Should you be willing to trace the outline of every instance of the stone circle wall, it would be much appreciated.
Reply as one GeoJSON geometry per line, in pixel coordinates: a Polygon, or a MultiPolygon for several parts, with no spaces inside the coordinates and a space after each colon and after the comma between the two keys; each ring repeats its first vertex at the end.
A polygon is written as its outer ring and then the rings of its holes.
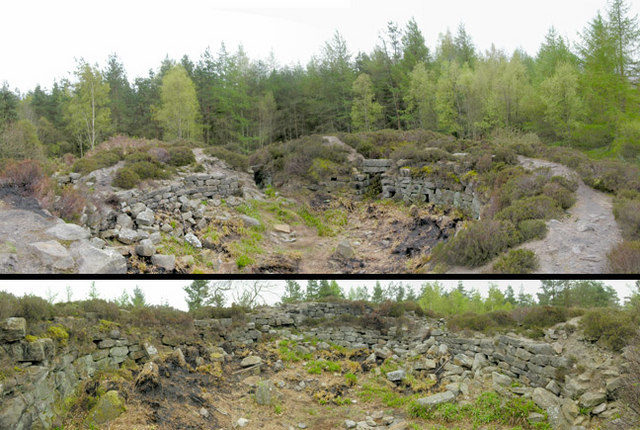
{"type": "MultiPolygon", "coordinates": [[[[606,405],[615,401],[623,370],[610,367],[599,367],[598,376],[586,377],[565,354],[571,354],[554,341],[536,341],[512,335],[482,336],[447,331],[444,320],[425,319],[409,313],[402,320],[388,319],[388,326],[381,329],[363,327],[354,320],[373,311],[369,306],[350,303],[301,303],[259,308],[239,319],[211,318],[194,321],[195,332],[189,334],[161,331],[149,340],[141,340],[135,335],[127,335],[124,328],[89,328],[87,345],[62,345],[49,338],[29,338],[24,318],[11,318],[0,322],[0,363],[18,367],[20,371],[0,378],[0,428],[23,429],[35,427],[49,428],[54,412],[54,405],[72,394],[80,383],[102,369],[117,369],[127,358],[140,363],[152,359],[157,354],[204,343],[218,354],[233,354],[234,348],[248,346],[269,337],[278,336],[302,340],[306,338],[316,339],[328,347],[327,342],[354,349],[367,349],[372,356],[384,359],[395,356],[412,364],[414,370],[441,368],[448,380],[459,381],[479,375],[478,370],[491,371],[494,389],[499,392],[533,395],[536,403],[548,401],[562,409],[559,414],[572,415],[579,407],[591,407],[598,414],[615,413],[606,405]],[[594,390],[594,384],[602,387],[594,390]]],[[[53,321],[63,326],[74,324],[91,327],[89,320],[68,318],[53,321]]]]}
{"type": "Polygon", "coordinates": [[[364,159],[361,168],[362,173],[355,174],[353,178],[353,184],[357,194],[364,194],[367,188],[372,185],[375,177],[379,177],[383,198],[392,198],[401,199],[407,202],[427,202],[442,205],[453,206],[466,211],[475,218],[479,218],[482,205],[481,201],[472,184],[459,184],[454,188],[436,179],[426,178],[415,178],[411,176],[410,169],[406,168],[394,169],[394,162],[389,159],[364,159]]]}

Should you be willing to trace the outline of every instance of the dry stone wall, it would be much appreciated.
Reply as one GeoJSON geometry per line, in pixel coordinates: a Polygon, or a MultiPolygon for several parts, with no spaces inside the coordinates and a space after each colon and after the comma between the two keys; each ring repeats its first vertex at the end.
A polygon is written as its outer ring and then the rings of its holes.
{"type": "Polygon", "coordinates": [[[459,183],[453,186],[435,178],[412,177],[409,167],[396,169],[392,159],[364,159],[361,168],[361,173],[357,173],[353,178],[354,187],[357,194],[363,194],[374,182],[379,180],[383,198],[392,198],[399,199],[409,202],[426,202],[441,205],[453,206],[466,211],[475,218],[479,219],[482,203],[472,184],[459,183]]]}
{"type": "Polygon", "coordinates": [[[544,340],[536,341],[513,335],[484,336],[480,334],[471,335],[448,331],[443,320],[421,318],[409,313],[402,320],[388,319],[383,327],[364,326],[360,317],[370,316],[373,311],[369,306],[350,303],[302,303],[259,308],[240,318],[214,318],[194,320],[194,331],[187,333],[168,327],[158,330],[153,336],[137,335],[123,327],[109,327],[92,320],[73,318],[57,319],[54,323],[60,327],[87,326],[86,344],[66,343],[45,337],[37,338],[29,337],[26,322],[23,318],[11,318],[0,322],[0,359],[2,374],[0,381],[0,428],[25,429],[34,427],[49,428],[55,413],[56,405],[72,394],[78,385],[101,369],[115,369],[128,359],[141,364],[160,353],[167,353],[180,349],[188,355],[191,348],[204,348],[218,356],[233,355],[235,348],[249,346],[268,338],[286,338],[301,341],[313,339],[317,348],[329,348],[331,343],[349,348],[368,350],[368,362],[392,358],[409,366],[397,372],[439,372],[439,377],[445,381],[448,395],[454,397],[468,389],[468,382],[487,374],[493,382],[493,389],[506,396],[521,395],[531,398],[548,412],[555,428],[569,428],[585,418],[577,413],[579,407],[589,409],[592,416],[611,417],[617,413],[616,400],[621,383],[622,366],[609,359],[590,370],[582,369],[574,363],[575,358],[556,341],[557,334],[544,340]]]}

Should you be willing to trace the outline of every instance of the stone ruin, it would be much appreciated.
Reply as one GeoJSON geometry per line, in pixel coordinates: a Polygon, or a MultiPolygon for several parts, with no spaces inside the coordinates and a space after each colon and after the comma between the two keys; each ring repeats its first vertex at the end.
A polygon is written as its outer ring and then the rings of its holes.
{"type": "Polygon", "coordinates": [[[193,353],[193,344],[207,350],[206,357],[226,356],[233,361],[236,348],[246,348],[263,340],[278,338],[296,340],[310,349],[328,347],[328,342],[364,352],[369,363],[392,358],[403,364],[399,371],[387,373],[388,380],[401,380],[408,373],[423,372],[434,373],[444,390],[418,401],[430,405],[468,395],[471,386],[486,379],[501,396],[530,398],[546,412],[554,428],[582,428],[594,419],[613,419],[621,410],[617,400],[624,376],[624,361],[621,356],[605,352],[585,343],[586,356],[577,357],[563,346],[573,331],[565,331],[562,326],[546,330],[543,340],[533,340],[510,334],[490,336],[448,331],[443,320],[418,317],[410,313],[401,320],[390,319],[388,328],[367,328],[354,322],[358,318],[372,313],[371,308],[350,303],[302,303],[258,308],[240,319],[213,318],[194,321],[195,333],[177,333],[169,327],[150,338],[119,327],[100,327],[94,318],[56,318],[54,325],[87,327],[88,345],[60,344],[45,336],[36,339],[28,337],[24,318],[10,318],[0,322],[0,361],[5,366],[20,368],[20,372],[4,377],[0,382],[0,429],[50,428],[56,404],[71,396],[78,385],[101,369],[117,369],[127,359],[143,364],[160,354],[171,354],[179,349],[193,353]]]}

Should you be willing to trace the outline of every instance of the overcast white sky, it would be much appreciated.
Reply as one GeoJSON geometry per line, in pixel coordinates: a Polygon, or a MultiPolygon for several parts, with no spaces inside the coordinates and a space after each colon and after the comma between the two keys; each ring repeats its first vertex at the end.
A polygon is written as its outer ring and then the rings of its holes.
{"type": "MultiPolygon", "coordinates": [[[[114,299],[120,296],[125,289],[130,293],[137,284],[143,290],[149,303],[154,304],[162,304],[166,302],[171,306],[183,310],[187,309],[183,287],[192,281],[186,280],[98,280],[94,282],[101,298],[114,299]]],[[[51,294],[57,294],[57,301],[66,300],[66,285],[70,286],[73,293],[72,300],[81,300],[87,298],[91,282],[86,280],[0,280],[0,289],[19,296],[26,294],[34,294],[45,298],[51,294]]],[[[539,289],[540,282],[536,280],[505,281],[501,280],[464,280],[463,283],[467,289],[477,289],[485,296],[490,283],[496,283],[503,291],[509,284],[513,287],[517,295],[521,286],[525,292],[534,295],[539,289]]],[[[605,284],[612,286],[617,292],[620,299],[627,297],[631,294],[634,281],[616,280],[604,280],[605,284]]],[[[272,286],[270,291],[264,294],[263,298],[266,303],[272,304],[278,301],[283,293],[285,281],[275,280],[269,282],[272,286]]],[[[352,287],[364,285],[371,292],[375,284],[374,280],[339,280],[339,284],[346,292],[352,287]]],[[[409,281],[392,281],[412,286],[418,292],[425,281],[411,280],[409,281]]],[[[457,286],[458,280],[444,280],[440,281],[446,288],[451,289],[457,286]]],[[[385,286],[390,282],[381,278],[381,285],[385,286]]],[[[243,281],[234,281],[238,289],[243,281]]],[[[306,286],[307,281],[299,280],[300,285],[306,286]]]]}
{"type": "MultiPolygon", "coordinates": [[[[106,2],[79,0],[22,0],[2,2],[0,33],[0,83],[5,80],[13,87],[25,92],[39,83],[49,89],[55,78],[65,77],[74,67],[74,58],[83,57],[90,62],[105,65],[108,54],[115,52],[121,57],[131,81],[134,77],[146,75],[150,68],[156,69],[165,55],[178,60],[185,53],[195,61],[208,45],[215,54],[223,40],[231,51],[241,43],[252,59],[266,59],[272,50],[281,64],[306,63],[338,29],[344,36],[352,53],[371,50],[376,43],[380,32],[390,19],[403,25],[413,16],[417,21],[431,49],[435,46],[439,34],[450,28],[454,32],[460,22],[464,22],[477,47],[484,51],[493,44],[510,52],[519,46],[534,56],[549,27],[553,24],[562,35],[577,41],[577,34],[596,13],[606,8],[606,0],[539,0],[535,1],[507,0],[265,0],[184,0],[179,2],[162,0],[113,0],[106,2]]],[[[640,1],[631,1],[634,13],[640,13],[640,1]]]]}

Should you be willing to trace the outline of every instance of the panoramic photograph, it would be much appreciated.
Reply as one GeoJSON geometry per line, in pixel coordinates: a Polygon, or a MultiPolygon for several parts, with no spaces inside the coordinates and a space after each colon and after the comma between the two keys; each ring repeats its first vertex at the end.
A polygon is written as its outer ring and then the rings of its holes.
{"type": "Polygon", "coordinates": [[[640,281],[600,280],[546,280],[488,281],[468,280],[393,281],[381,280],[261,280],[13,280],[0,282],[0,429],[322,429],[373,429],[404,430],[437,429],[637,429],[640,425],[640,336],[640,281]]]}
{"type": "Polygon", "coordinates": [[[109,6],[82,2],[15,2],[4,6],[0,77],[0,273],[83,274],[259,274],[406,273],[429,274],[628,274],[640,272],[640,5],[630,0],[544,1],[536,3],[455,0],[443,4],[406,0],[389,4],[356,0],[298,1],[189,1],[179,7],[165,2],[109,2],[109,6]],[[25,18],[38,30],[25,32],[25,18]]]}

